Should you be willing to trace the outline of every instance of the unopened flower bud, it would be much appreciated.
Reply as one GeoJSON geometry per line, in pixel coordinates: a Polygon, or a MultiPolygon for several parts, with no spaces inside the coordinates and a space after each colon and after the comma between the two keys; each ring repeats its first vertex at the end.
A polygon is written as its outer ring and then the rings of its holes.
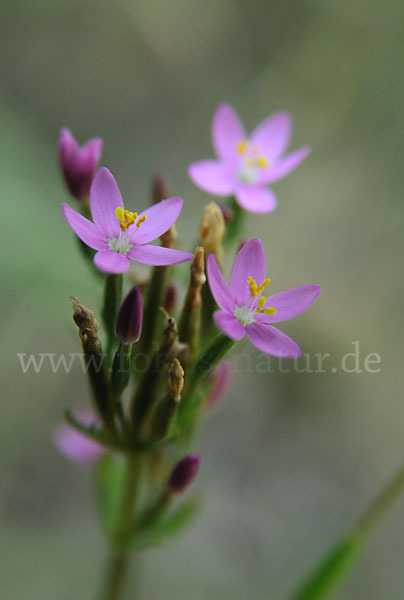
{"type": "Polygon", "coordinates": [[[115,326],[115,332],[118,339],[125,344],[134,343],[138,341],[141,335],[143,314],[143,309],[141,293],[137,287],[133,287],[127,295],[122,303],[117,316],[115,326]]]}
{"type": "Polygon", "coordinates": [[[71,133],[67,128],[62,128],[59,141],[59,159],[63,175],[67,186],[72,196],[81,201],[85,201],[88,197],[92,181],[100,159],[103,145],[103,141],[100,137],[92,139],[80,147],[71,133]]]}
{"type": "Polygon", "coordinates": [[[201,222],[199,228],[199,237],[206,254],[214,253],[219,263],[221,262],[223,250],[221,245],[225,231],[225,223],[222,211],[218,205],[213,202],[209,202],[205,207],[201,222]]]}
{"type": "Polygon", "coordinates": [[[167,181],[162,175],[156,175],[152,181],[152,198],[153,204],[157,203],[169,197],[167,181]]]}
{"type": "Polygon", "coordinates": [[[171,364],[168,373],[168,379],[167,388],[169,396],[175,401],[179,402],[181,395],[182,390],[184,386],[184,371],[179,361],[175,358],[171,364]]]}
{"type": "Polygon", "coordinates": [[[228,206],[224,204],[220,204],[219,206],[222,212],[225,224],[227,225],[228,223],[234,219],[234,211],[228,206]]]}
{"type": "Polygon", "coordinates": [[[163,307],[167,313],[172,313],[176,307],[178,296],[178,291],[177,287],[173,284],[169,284],[166,289],[164,298],[163,307]]]}
{"type": "Polygon", "coordinates": [[[219,404],[220,402],[226,395],[229,390],[232,374],[232,370],[230,362],[226,361],[222,361],[208,377],[209,381],[212,382],[210,389],[204,403],[204,407],[207,409],[211,409],[219,404]]]}
{"type": "Polygon", "coordinates": [[[167,489],[170,494],[180,494],[184,492],[196,476],[200,466],[200,455],[193,454],[185,457],[178,462],[173,469],[167,483],[167,489]]]}

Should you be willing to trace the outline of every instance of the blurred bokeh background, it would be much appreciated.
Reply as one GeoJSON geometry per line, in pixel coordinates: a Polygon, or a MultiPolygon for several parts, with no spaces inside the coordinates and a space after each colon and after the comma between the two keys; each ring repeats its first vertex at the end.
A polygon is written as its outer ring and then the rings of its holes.
{"type": "MultiPolygon", "coordinates": [[[[306,354],[331,353],[323,373],[281,373],[275,360],[272,374],[256,367],[263,358],[251,348],[251,367],[236,376],[229,399],[205,422],[196,446],[203,456],[203,468],[194,488],[204,490],[204,512],[189,532],[170,545],[149,552],[142,558],[142,599],[251,599],[286,598],[323,552],[345,531],[402,461],[404,417],[402,386],[403,276],[403,104],[404,4],[399,0],[330,0],[252,1],[75,0],[2,0],[0,11],[0,161],[2,302],[1,307],[2,367],[0,438],[0,510],[1,514],[0,595],[5,600],[93,598],[107,551],[98,527],[90,475],[69,464],[52,446],[49,433],[62,417],[63,408],[86,401],[83,373],[53,374],[50,367],[23,375],[17,353],[79,352],[79,341],[71,318],[70,293],[97,309],[101,306],[98,281],[82,261],[72,233],[61,216],[60,203],[69,200],[58,171],[56,149],[60,126],[69,126],[81,142],[97,134],[106,140],[102,162],[112,170],[130,207],[143,209],[148,203],[150,179],[157,171],[167,176],[173,194],[183,195],[185,203],[179,226],[184,243],[193,241],[204,203],[210,198],[193,186],[186,175],[189,162],[211,156],[210,127],[212,115],[219,102],[231,102],[250,129],[271,112],[288,109],[294,118],[293,148],[310,143],[314,152],[301,168],[274,186],[280,206],[271,216],[248,216],[248,237],[259,236],[265,241],[274,291],[318,281],[324,290],[313,308],[282,328],[300,342],[306,354]],[[331,371],[359,341],[361,368],[368,353],[380,354],[380,373],[331,371]]],[[[336,593],[337,600],[403,598],[404,498],[377,529],[354,573],[336,593]]]]}

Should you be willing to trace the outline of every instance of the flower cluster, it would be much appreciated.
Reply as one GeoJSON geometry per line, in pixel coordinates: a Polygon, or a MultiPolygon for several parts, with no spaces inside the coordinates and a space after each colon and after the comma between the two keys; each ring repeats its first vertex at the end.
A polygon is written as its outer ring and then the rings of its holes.
{"type": "Polygon", "coordinates": [[[311,305],[320,292],[319,285],[306,285],[270,295],[265,253],[261,239],[255,238],[244,242],[235,257],[228,284],[222,272],[223,262],[241,242],[239,222],[242,209],[254,213],[265,213],[276,209],[276,199],[269,186],[297,167],[310,152],[307,146],[285,155],[291,132],[291,119],[285,112],[266,118],[248,137],[234,109],[222,104],[214,115],[212,133],[217,159],[198,162],[189,167],[190,178],[201,188],[214,195],[228,197],[228,203],[220,207],[214,202],[206,203],[198,230],[199,243],[191,253],[178,248],[176,227],[183,205],[182,197],[168,197],[166,181],[160,176],[153,180],[150,206],[145,208],[138,205],[126,208],[114,177],[106,167],[97,168],[102,148],[102,139],[89,140],[81,149],[67,128],[61,131],[59,154],[63,174],[69,191],[79,202],[75,209],[64,203],[62,209],[66,221],[81,242],[84,258],[104,274],[105,289],[101,331],[96,313],[72,295],[73,318],[78,328],[93,398],[92,412],[66,413],[68,425],[54,431],[54,443],[69,459],[86,466],[98,463],[97,474],[101,504],[109,507],[104,526],[113,547],[123,553],[157,543],[177,532],[189,519],[197,505],[196,497],[183,501],[178,499],[189,487],[200,467],[200,455],[187,453],[197,421],[230,392],[231,370],[224,357],[233,345],[245,336],[261,351],[279,357],[296,358],[302,353],[297,343],[273,325],[302,313],[311,305]],[[190,261],[188,288],[182,292],[183,275],[176,277],[175,265],[190,261]],[[153,267],[147,280],[136,271],[136,262],[153,267]],[[120,500],[111,504],[110,493],[120,500]]]}

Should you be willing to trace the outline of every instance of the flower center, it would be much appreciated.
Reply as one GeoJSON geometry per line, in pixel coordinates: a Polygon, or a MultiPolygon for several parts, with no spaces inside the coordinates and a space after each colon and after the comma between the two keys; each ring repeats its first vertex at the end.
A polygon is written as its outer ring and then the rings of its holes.
{"type": "Polygon", "coordinates": [[[276,308],[272,307],[267,307],[263,308],[267,300],[267,298],[261,294],[266,286],[270,284],[271,280],[268,278],[264,279],[260,285],[257,284],[253,277],[249,276],[247,280],[250,290],[251,298],[242,306],[235,305],[234,315],[242,324],[247,325],[253,323],[255,320],[255,316],[257,313],[261,314],[274,315],[276,312],[276,308]]]}
{"type": "Polygon", "coordinates": [[[126,231],[122,230],[120,233],[119,237],[108,239],[108,245],[109,249],[114,251],[118,253],[121,253],[125,254],[131,249],[132,245],[130,241],[130,236],[126,231]]]}
{"type": "Polygon", "coordinates": [[[146,219],[146,214],[138,218],[138,213],[134,213],[124,209],[125,208],[118,206],[115,211],[115,214],[119,222],[122,233],[126,231],[130,225],[132,225],[136,223],[136,227],[140,227],[140,226],[146,219]]]}
{"type": "Polygon", "coordinates": [[[259,147],[255,144],[251,145],[247,140],[243,139],[236,146],[236,150],[241,159],[239,168],[237,174],[241,182],[248,184],[253,184],[257,183],[259,176],[261,170],[270,168],[270,164],[265,157],[260,151],[259,147]]]}

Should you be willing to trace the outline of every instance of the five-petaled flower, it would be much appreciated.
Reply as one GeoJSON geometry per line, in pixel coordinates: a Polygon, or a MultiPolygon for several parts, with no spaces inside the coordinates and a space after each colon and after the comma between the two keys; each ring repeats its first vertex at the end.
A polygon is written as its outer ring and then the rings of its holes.
{"type": "Polygon", "coordinates": [[[298,166],[309,153],[311,149],[306,146],[284,156],[291,134],[291,118],[287,112],[276,113],[262,121],[248,138],[239,117],[231,106],[223,104],[218,107],[213,119],[212,130],[213,144],[218,160],[203,160],[189,165],[189,175],[194,183],[209,193],[220,196],[234,196],[239,205],[248,211],[258,213],[272,212],[276,207],[277,202],[273,191],[265,186],[282,178],[298,166]]]}
{"type": "Polygon", "coordinates": [[[68,128],[63,128],[60,133],[59,146],[59,161],[66,184],[72,196],[81,201],[88,200],[89,193],[91,184],[99,162],[104,141],[100,138],[93,138],[80,147],[71,133],[68,128]]]}
{"type": "Polygon", "coordinates": [[[93,222],[84,217],[66,204],[62,206],[63,213],[69,225],[80,239],[86,244],[97,251],[94,257],[94,262],[97,268],[105,273],[118,274],[127,271],[130,265],[130,259],[149,265],[161,266],[181,263],[193,258],[193,253],[147,244],[163,234],[175,223],[182,209],[183,201],[180,197],[169,198],[156,204],[139,214],[125,210],[119,188],[114,178],[107,168],[103,167],[97,171],[90,189],[90,206],[93,222]]]}
{"type": "Polygon", "coordinates": [[[229,287],[219,268],[214,255],[208,255],[207,270],[209,285],[216,302],[221,310],[214,313],[214,318],[217,325],[227,336],[235,340],[240,340],[245,334],[258,349],[275,356],[294,358],[301,355],[301,351],[297,343],[273,326],[272,323],[284,321],[297,315],[309,307],[320,292],[320,285],[308,285],[288,290],[274,295],[267,298],[263,296],[264,288],[271,282],[266,276],[266,263],[264,249],[260,239],[252,239],[244,244],[237,256],[232,269],[229,287]]]}

